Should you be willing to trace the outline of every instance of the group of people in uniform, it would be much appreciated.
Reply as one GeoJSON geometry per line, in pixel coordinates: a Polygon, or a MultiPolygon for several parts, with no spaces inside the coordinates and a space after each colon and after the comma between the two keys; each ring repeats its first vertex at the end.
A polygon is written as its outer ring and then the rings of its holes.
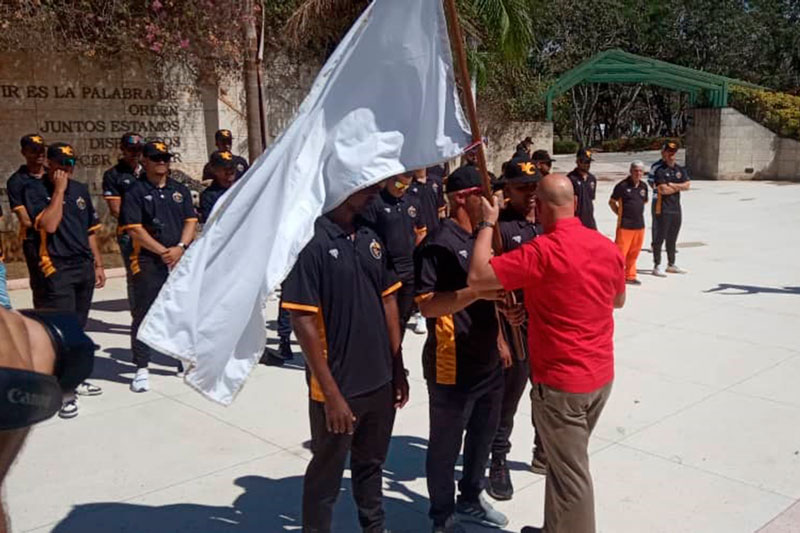
{"type": "MultiPolygon", "coordinates": [[[[104,173],[102,181],[103,196],[111,217],[117,221],[116,238],[126,271],[127,295],[132,318],[131,337],[132,359],[137,369],[130,386],[135,393],[149,390],[148,366],[153,351],[135,338],[138,328],[167,278],[195,237],[198,220],[206,221],[219,197],[248,169],[247,161],[231,152],[233,138],[230,130],[222,129],[215,134],[217,148],[204,169],[204,176],[213,181],[200,195],[200,205],[196,210],[189,188],[171,177],[170,164],[174,156],[165,143],[157,139],[148,141],[135,132],[123,134],[119,146],[121,156],[117,164],[104,173]]],[[[104,288],[106,277],[96,233],[102,228],[86,184],[72,179],[77,160],[74,147],[64,142],[46,143],[41,135],[29,134],[20,138],[21,154],[25,161],[6,183],[10,207],[18,219],[23,254],[27,267],[34,309],[52,309],[76,313],[82,327],[86,327],[94,290],[104,288]]],[[[83,381],[72,394],[66,394],[59,416],[70,419],[78,414],[77,395],[94,396],[102,394],[102,388],[92,383],[83,381]]],[[[181,364],[176,362],[177,374],[184,372],[181,364]]],[[[6,298],[0,305],[11,308],[6,298]]]]}
{"type": "MultiPolygon", "coordinates": [[[[445,165],[406,172],[354,193],[344,203],[315,221],[315,233],[281,287],[280,361],[292,356],[288,336],[295,334],[307,361],[312,458],[304,475],[302,525],[306,532],[331,532],[332,515],[348,455],[359,521],[364,532],[383,532],[382,476],[396,411],[408,402],[409,390],[402,338],[415,312],[414,330],[427,335],[421,357],[429,401],[430,431],[425,465],[433,533],[463,532],[462,520],[504,528],[509,519],[492,507],[483,490],[495,500],[510,500],[514,493],[507,461],[516,411],[528,383],[549,372],[534,349],[559,349],[538,338],[540,331],[528,330],[531,311],[526,283],[515,283],[501,267],[487,280],[475,275],[476,262],[490,263],[476,243],[485,228],[497,229],[496,255],[516,258],[532,252],[529,243],[546,241],[573,223],[595,231],[596,177],[591,173],[592,151],[579,149],[575,169],[565,177],[552,173],[553,160],[545,149],[531,152],[533,141],[523,140],[494,184],[504,202],[492,206],[483,196],[483,183],[472,151],[453,172],[445,165]],[[456,465],[463,445],[463,471],[456,490],[456,465]]],[[[211,181],[194,208],[189,188],[170,177],[172,154],[165,143],[128,132],[120,141],[121,159],[103,176],[103,196],[117,224],[117,241],[124,261],[132,320],[132,357],[137,369],[130,390],[148,391],[151,349],[136,339],[137,330],[169,274],[196,236],[198,222],[207,222],[219,197],[247,170],[247,161],[231,153],[231,131],[219,130],[215,137],[217,146],[202,174],[211,181]]],[[[20,142],[25,163],[7,182],[11,207],[19,220],[35,307],[76,312],[85,327],[94,290],[105,286],[105,274],[96,234],[101,227],[86,185],[71,179],[76,162],[74,149],[66,143],[46,144],[40,135],[25,135],[20,142]]],[[[569,458],[562,453],[552,417],[540,408],[547,392],[541,384],[530,391],[535,432],[531,471],[547,476],[546,531],[593,531],[590,479],[575,490],[562,478],[570,476],[569,458]],[[578,522],[566,519],[572,507],[581,508],[578,522]],[[581,530],[558,524],[582,523],[581,530]]],[[[637,285],[636,261],[644,237],[644,210],[649,194],[641,161],[634,161],[628,177],[616,185],[608,204],[618,218],[614,258],[600,245],[610,265],[602,273],[613,278],[619,257],[623,303],[625,282],[637,285]]],[[[676,143],[667,143],[651,172],[655,194],[653,239],[654,275],[682,271],[675,265],[675,246],[681,221],[679,193],[690,188],[687,172],[675,163],[676,143]],[[661,246],[666,241],[668,266],[661,268],[661,246]]],[[[571,393],[596,393],[586,440],[610,391],[610,380],[592,383],[591,392],[555,378],[571,393]]],[[[67,395],[60,416],[76,416],[78,407],[74,395],[67,395]]],[[[95,396],[103,390],[85,381],[75,393],[95,396]]],[[[609,287],[616,307],[620,291],[615,280],[609,287]]],[[[584,479],[588,476],[588,459],[577,467],[584,479]]],[[[540,315],[530,326],[542,328],[540,315]]]]}
{"type": "MultiPolygon", "coordinates": [[[[426,466],[432,532],[461,532],[464,519],[491,527],[505,527],[509,520],[486,499],[510,500],[514,493],[507,461],[516,411],[527,384],[536,378],[536,354],[529,351],[534,342],[512,342],[516,334],[528,339],[528,320],[520,304],[524,292],[515,286],[515,301],[496,286],[479,290],[470,282],[476,238],[484,228],[497,226],[502,255],[518,250],[553,230],[542,225],[539,212],[558,194],[551,191],[541,203],[538,188],[552,171],[553,160],[545,149],[531,152],[532,142],[524,140],[493,185],[505,198],[495,223],[487,221],[483,184],[474,153],[466,153],[462,166],[451,172],[440,167],[410,171],[355,193],[340,206],[316,221],[315,233],[282,286],[282,306],[307,360],[312,459],[304,477],[303,531],[331,532],[332,513],[349,453],[355,503],[363,532],[384,531],[381,480],[396,410],[408,401],[409,389],[401,339],[415,311],[425,317],[427,334],[421,358],[429,401],[429,433],[426,466]],[[463,445],[463,470],[456,487],[456,467],[463,445]]],[[[569,450],[569,443],[559,442],[557,425],[565,423],[534,407],[532,421],[535,431],[531,471],[548,476],[547,531],[593,531],[594,522],[588,459],[578,461],[582,481],[573,487],[562,479],[570,476],[570,456],[557,452],[554,465],[547,451],[556,442],[569,450]],[[539,430],[537,412],[549,427],[539,430]],[[552,445],[541,442],[549,432],[552,445]],[[571,507],[578,518],[569,518],[571,507]]],[[[644,234],[644,207],[649,195],[643,178],[644,164],[633,162],[629,177],[616,185],[608,203],[618,218],[616,248],[595,230],[579,237],[599,249],[596,259],[606,264],[608,311],[623,304],[625,283],[637,285],[636,262],[644,234]]],[[[592,151],[581,148],[576,155],[576,168],[566,176],[552,175],[550,189],[569,187],[568,203],[554,208],[588,231],[597,229],[593,211],[598,179],[591,173],[592,151]]],[[[569,394],[592,394],[586,431],[574,438],[585,444],[609,393],[613,364],[610,343],[602,346],[597,381],[565,381],[569,394]]],[[[654,165],[658,203],[689,187],[686,172],[675,164],[676,144],[665,144],[662,161],[654,165]]],[[[674,250],[673,219],[657,233],[673,239],[667,249],[674,250]]],[[[532,388],[531,402],[543,402],[544,388],[532,388]]],[[[614,326],[599,320],[609,337],[614,326]]],[[[587,279],[598,269],[588,269],[587,279]]],[[[670,267],[677,271],[671,254],[670,267]]]]}

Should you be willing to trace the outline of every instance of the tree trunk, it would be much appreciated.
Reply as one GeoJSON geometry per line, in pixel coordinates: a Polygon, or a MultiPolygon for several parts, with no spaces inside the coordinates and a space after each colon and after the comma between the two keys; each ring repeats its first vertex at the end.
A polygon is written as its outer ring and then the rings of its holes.
{"type": "Polygon", "coordinates": [[[258,63],[257,59],[258,49],[258,40],[255,25],[255,18],[252,0],[244,0],[244,14],[243,21],[245,41],[245,50],[244,75],[246,106],[246,115],[248,138],[248,155],[251,165],[263,151],[264,141],[262,137],[262,117],[260,109],[260,89],[258,75],[258,63]]]}

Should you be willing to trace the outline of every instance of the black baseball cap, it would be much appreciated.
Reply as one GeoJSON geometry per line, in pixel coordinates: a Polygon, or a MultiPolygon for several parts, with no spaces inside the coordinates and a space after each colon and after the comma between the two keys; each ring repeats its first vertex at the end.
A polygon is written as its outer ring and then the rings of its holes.
{"type": "Polygon", "coordinates": [[[231,131],[227,129],[219,129],[215,134],[215,140],[219,141],[221,140],[228,141],[232,141],[233,137],[231,131]]]}
{"type": "Polygon", "coordinates": [[[67,143],[59,142],[48,145],[47,150],[47,159],[59,165],[68,166],[75,166],[76,160],[75,152],[73,147],[67,143]]]}
{"type": "Polygon", "coordinates": [[[226,168],[234,168],[235,164],[234,160],[233,155],[230,151],[224,150],[226,151],[216,151],[211,154],[210,159],[210,163],[212,166],[226,168]]]}
{"type": "Polygon", "coordinates": [[[120,146],[125,149],[142,150],[144,146],[144,141],[142,137],[137,133],[133,132],[128,132],[121,137],[120,146]]]}
{"type": "Polygon", "coordinates": [[[151,158],[156,156],[167,155],[171,158],[174,154],[170,153],[167,145],[163,141],[157,140],[146,142],[143,148],[143,155],[147,158],[151,158]]]}
{"type": "Polygon", "coordinates": [[[476,167],[471,165],[465,165],[460,167],[450,174],[447,180],[446,187],[446,191],[448,194],[477,187],[482,187],[482,179],[476,167]]]}
{"type": "Polygon", "coordinates": [[[533,160],[526,157],[522,158],[515,158],[505,164],[503,184],[514,184],[537,183],[542,179],[541,173],[537,169],[533,160]]]}
{"type": "Polygon", "coordinates": [[[591,158],[592,154],[593,153],[591,149],[584,148],[580,148],[577,152],[576,155],[577,159],[582,160],[594,161],[592,157],[591,158]]]}
{"type": "Polygon", "coordinates": [[[535,162],[547,162],[552,163],[556,161],[552,158],[547,150],[538,150],[534,151],[530,159],[535,162]]]}
{"type": "Polygon", "coordinates": [[[662,146],[662,151],[668,151],[673,152],[677,151],[680,147],[680,146],[679,142],[670,140],[666,140],[662,146]]]}
{"type": "Polygon", "coordinates": [[[27,148],[33,148],[37,150],[45,150],[46,146],[42,137],[38,134],[28,134],[23,136],[20,140],[20,144],[22,149],[27,148]]]}

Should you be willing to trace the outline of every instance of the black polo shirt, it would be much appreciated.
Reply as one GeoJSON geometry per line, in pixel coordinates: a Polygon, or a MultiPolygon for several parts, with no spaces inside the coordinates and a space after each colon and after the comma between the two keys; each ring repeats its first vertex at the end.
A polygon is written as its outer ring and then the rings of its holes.
{"type": "Polygon", "coordinates": [[[415,197],[419,210],[418,216],[420,225],[425,228],[427,233],[433,233],[438,227],[440,223],[439,212],[444,206],[443,188],[439,182],[429,177],[424,184],[414,180],[406,194],[415,197]]]}
{"type": "Polygon", "coordinates": [[[682,183],[690,181],[690,177],[684,168],[676,164],[672,167],[664,165],[656,169],[655,174],[656,197],[655,214],[668,213],[681,213],[680,195],[680,191],[670,195],[662,195],[657,192],[658,186],[663,184],[682,183]]]}
{"type": "MultiPolygon", "coordinates": [[[[428,319],[428,336],[423,349],[423,365],[425,378],[432,383],[468,388],[496,370],[500,363],[497,347],[498,326],[493,302],[480,300],[453,314],[428,319]]],[[[421,245],[415,256],[415,277],[417,301],[421,302],[433,297],[435,293],[456,291],[467,287],[467,276],[475,238],[451,219],[445,219],[437,231],[430,235],[421,245]]]]}
{"type": "Polygon", "coordinates": [[[384,188],[374,199],[360,215],[361,222],[374,230],[386,247],[389,264],[396,272],[400,280],[406,283],[412,283],[414,275],[413,255],[416,244],[416,235],[418,231],[426,231],[420,215],[421,209],[417,196],[406,194],[397,198],[388,193],[384,188]]]}
{"type": "MultiPolygon", "coordinates": [[[[120,225],[124,231],[133,227],[143,227],[157,241],[166,247],[176,246],[180,241],[184,225],[187,220],[197,220],[197,216],[193,208],[190,191],[187,187],[169,177],[164,187],[158,188],[147,180],[146,175],[142,174],[141,178],[128,190],[123,199],[120,214],[120,225]]],[[[160,256],[142,247],[137,258],[149,258],[161,262],[160,256]]]]}
{"type": "Polygon", "coordinates": [[[528,220],[511,207],[507,207],[500,212],[498,224],[503,244],[503,251],[508,252],[517,248],[526,242],[531,240],[541,233],[541,229],[538,224],[533,223],[528,220]]]}
{"type": "Polygon", "coordinates": [[[103,196],[107,199],[117,199],[122,200],[125,194],[134,184],[142,173],[141,167],[134,169],[123,160],[119,160],[115,166],[105,171],[102,181],[103,196]]]}
{"type": "Polygon", "coordinates": [[[24,209],[24,201],[23,194],[25,186],[30,180],[40,180],[41,177],[31,175],[26,165],[21,165],[19,169],[8,178],[6,186],[10,207],[14,211],[20,209],[24,209]]]}
{"type": "Polygon", "coordinates": [[[39,265],[46,278],[57,270],[59,262],[65,260],[85,259],[91,260],[93,256],[89,243],[89,235],[101,227],[99,220],[92,203],[88,188],[85,184],[69,179],[64,195],[62,219],[54,233],[48,233],[39,226],[39,219],[43,212],[50,204],[54,187],[46,175],[42,180],[29,181],[24,189],[23,200],[25,208],[34,225],[34,239],[39,259],[39,265]],[[43,240],[47,245],[42,247],[43,240]]]}
{"type": "Polygon", "coordinates": [[[617,184],[613,190],[611,198],[618,201],[618,225],[620,228],[633,230],[644,229],[645,225],[644,216],[644,207],[648,200],[648,188],[646,184],[643,180],[639,181],[638,185],[634,185],[633,180],[629,177],[617,184]]]}
{"type": "MultiPolygon", "coordinates": [[[[313,238],[300,254],[292,270],[282,286],[282,305],[284,309],[316,313],[320,334],[331,373],[344,397],[350,398],[370,393],[390,382],[392,378],[392,353],[385,321],[383,298],[400,288],[401,284],[388,266],[385,250],[377,234],[367,226],[358,227],[352,237],[326,216],[317,219],[313,238]]],[[[310,376],[310,396],[317,401],[325,401],[316,378],[310,376]]]]}
{"type": "Polygon", "coordinates": [[[581,221],[585,227],[592,229],[597,229],[594,214],[594,207],[593,203],[595,199],[597,182],[596,177],[590,172],[584,180],[579,171],[575,169],[567,175],[573,184],[574,193],[578,200],[577,205],[576,215],[581,221]]]}
{"type": "Polygon", "coordinates": [[[198,213],[201,222],[206,222],[208,219],[214,206],[218,200],[229,188],[225,188],[214,182],[201,193],[200,197],[198,213]]]}

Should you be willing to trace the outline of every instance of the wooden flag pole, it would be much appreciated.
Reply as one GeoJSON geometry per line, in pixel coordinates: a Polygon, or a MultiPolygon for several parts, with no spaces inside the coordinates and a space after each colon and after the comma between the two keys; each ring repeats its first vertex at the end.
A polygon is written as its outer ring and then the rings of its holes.
{"type": "MultiPolygon", "coordinates": [[[[491,182],[488,172],[484,147],[478,121],[475,102],[469,75],[467,60],[462,33],[455,0],[444,0],[450,35],[450,40],[457,65],[457,74],[464,95],[468,118],[472,135],[473,144],[478,143],[476,148],[478,168],[482,181],[484,195],[491,203],[493,195],[491,182]]],[[[520,328],[515,326],[512,330],[512,343],[517,356],[520,360],[524,359],[524,341],[520,328]]],[[[499,227],[495,226],[493,233],[493,248],[496,255],[500,255],[503,251],[499,227]]],[[[516,304],[516,299],[513,293],[509,293],[507,303],[516,304]]]]}

